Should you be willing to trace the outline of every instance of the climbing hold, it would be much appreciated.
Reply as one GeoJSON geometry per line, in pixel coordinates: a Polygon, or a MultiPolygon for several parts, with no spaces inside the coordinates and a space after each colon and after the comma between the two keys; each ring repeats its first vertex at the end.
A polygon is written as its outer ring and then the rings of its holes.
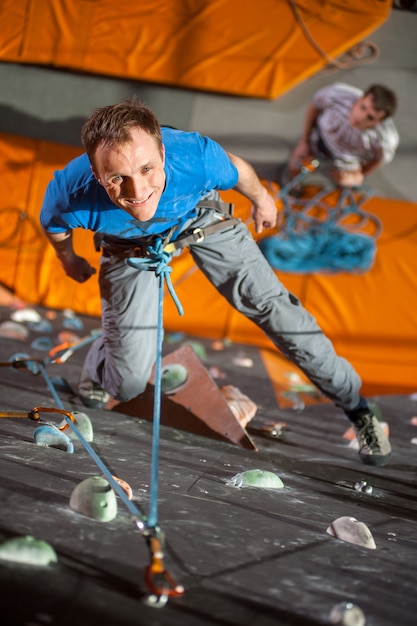
{"type": "Polygon", "coordinates": [[[26,326],[20,323],[12,321],[5,321],[0,324],[0,336],[14,339],[25,340],[29,337],[29,331],[26,326]]]}
{"type": "Polygon", "coordinates": [[[29,322],[28,325],[31,330],[38,332],[43,332],[48,333],[52,332],[52,325],[50,321],[45,319],[41,319],[40,321],[34,322],[29,322]]]}
{"type": "Polygon", "coordinates": [[[31,565],[44,566],[58,561],[55,551],[47,542],[37,539],[32,536],[25,536],[9,539],[0,545],[0,559],[19,563],[23,563],[31,565]]]}
{"type": "Polygon", "coordinates": [[[86,413],[82,412],[74,411],[73,415],[75,419],[75,424],[87,442],[93,442],[94,435],[92,423],[89,417],[86,413]]]}
{"type": "Polygon", "coordinates": [[[333,607],[330,613],[329,618],[331,624],[343,626],[365,626],[366,621],[364,613],[359,607],[348,601],[349,602],[343,602],[333,607]]]}
{"type": "Polygon", "coordinates": [[[33,360],[29,360],[30,358],[28,354],[24,353],[15,353],[8,359],[12,363],[16,363],[16,369],[26,370],[35,375],[39,374],[39,365],[33,360]]]}
{"type": "Polygon", "coordinates": [[[104,478],[100,476],[93,476],[83,481],[76,486],[71,495],[70,500],[70,508],[77,512],[102,522],[112,521],[117,516],[117,503],[115,494],[108,481],[104,478]]]}
{"type": "Polygon", "coordinates": [[[64,318],[63,323],[63,327],[67,329],[82,330],[84,327],[83,321],[78,317],[76,315],[71,309],[65,309],[63,316],[64,318]]]}
{"type": "Polygon", "coordinates": [[[283,434],[284,430],[287,426],[285,422],[273,422],[266,425],[260,429],[267,436],[274,438],[280,438],[283,434]]]}
{"type": "Polygon", "coordinates": [[[257,410],[257,406],[249,397],[244,394],[237,388],[231,385],[225,385],[220,388],[220,390],[227,403],[229,408],[244,429],[247,425],[254,417],[257,410]]]}
{"type": "Polygon", "coordinates": [[[327,529],[327,533],[338,539],[371,549],[376,549],[376,545],[373,537],[370,531],[366,525],[355,518],[347,516],[343,516],[333,521],[327,529]]]}
{"type": "Polygon", "coordinates": [[[122,479],[121,479],[116,476],[111,476],[124,492],[129,500],[133,500],[133,492],[131,487],[127,482],[122,479]]]}
{"type": "Polygon", "coordinates": [[[49,337],[38,337],[32,342],[30,347],[33,349],[47,352],[53,348],[53,343],[51,338],[49,337]]]}
{"type": "Polygon", "coordinates": [[[202,360],[204,360],[207,356],[206,350],[203,344],[200,342],[193,340],[188,340],[182,345],[187,345],[191,347],[194,351],[197,356],[202,360]]]}
{"type": "Polygon", "coordinates": [[[80,335],[77,334],[68,330],[65,330],[58,333],[58,345],[65,343],[74,343],[80,341],[81,339],[80,335]]]}
{"type": "Polygon", "coordinates": [[[248,368],[252,368],[254,364],[252,359],[249,357],[242,356],[238,356],[233,359],[233,363],[241,367],[248,368]]]}
{"type": "Polygon", "coordinates": [[[358,481],[357,480],[354,484],[354,489],[357,491],[362,491],[363,489],[366,485],[367,484],[366,481],[362,480],[358,481]]]}
{"type": "Polygon", "coordinates": [[[171,333],[166,336],[166,342],[170,344],[175,343],[176,343],[183,340],[185,336],[186,335],[182,332],[174,332],[176,333],[171,333]]]}
{"type": "Polygon", "coordinates": [[[38,427],[34,432],[34,440],[37,445],[47,447],[51,447],[65,451],[69,453],[74,453],[74,445],[70,438],[63,432],[53,424],[45,424],[38,427]]]}
{"type": "Polygon", "coordinates": [[[183,365],[179,364],[172,364],[164,367],[161,374],[161,389],[163,393],[167,393],[172,392],[184,385],[188,378],[188,374],[187,370],[183,365]]]}
{"type": "Polygon", "coordinates": [[[285,486],[280,478],[275,473],[268,471],[258,469],[248,470],[237,474],[226,482],[230,485],[238,488],[245,487],[255,487],[265,489],[281,489],[285,486]]]}
{"type": "Polygon", "coordinates": [[[74,394],[74,392],[72,388],[66,379],[60,376],[57,376],[50,378],[50,380],[56,391],[69,394],[74,394]]]}
{"type": "Polygon", "coordinates": [[[11,320],[18,322],[32,322],[39,323],[42,319],[41,315],[33,308],[24,308],[12,312],[10,316],[11,320]]]}
{"type": "MultiPolygon", "coordinates": [[[[87,442],[92,442],[94,438],[93,428],[92,423],[88,415],[82,412],[74,411],[73,413],[74,421],[75,425],[82,435],[87,442]]],[[[71,428],[67,421],[63,420],[59,425],[59,431],[68,431],[68,436],[72,438],[77,438],[77,436],[71,428]]]]}

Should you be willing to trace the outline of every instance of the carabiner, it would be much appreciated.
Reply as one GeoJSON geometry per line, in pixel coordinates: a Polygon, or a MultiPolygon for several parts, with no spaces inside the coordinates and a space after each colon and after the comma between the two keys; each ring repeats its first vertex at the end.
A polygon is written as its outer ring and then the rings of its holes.
{"type": "Polygon", "coordinates": [[[158,606],[159,601],[165,598],[164,605],[169,597],[180,597],[184,592],[184,587],[178,584],[165,567],[164,562],[164,555],[162,545],[162,537],[160,529],[153,528],[147,530],[144,534],[147,541],[150,552],[150,564],[146,567],[145,574],[145,583],[150,591],[157,599],[151,603],[158,606]]]}
{"type": "MultiPolygon", "coordinates": [[[[32,409],[31,414],[32,415],[31,419],[39,419],[38,414],[41,413],[57,413],[66,416],[71,422],[75,423],[75,419],[73,414],[67,411],[61,409],[55,408],[36,407],[32,409]]],[[[65,426],[58,429],[60,430],[65,430],[65,426]]]]}

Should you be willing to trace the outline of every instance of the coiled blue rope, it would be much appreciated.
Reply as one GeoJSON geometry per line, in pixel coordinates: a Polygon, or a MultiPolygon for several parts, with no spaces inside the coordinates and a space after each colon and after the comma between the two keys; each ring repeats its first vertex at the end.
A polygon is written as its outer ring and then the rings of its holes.
{"type": "Polygon", "coordinates": [[[158,523],[158,483],[159,461],[160,420],[161,406],[161,379],[163,332],[163,314],[164,280],[165,280],[170,294],[178,309],[179,315],[183,315],[183,309],[175,293],[170,277],[172,269],[169,265],[173,255],[163,250],[163,241],[159,238],[154,245],[147,248],[149,257],[127,259],[127,263],[134,268],[141,270],[154,271],[157,278],[159,278],[158,299],[157,344],[155,368],[155,378],[153,420],[152,450],[151,465],[150,494],[149,510],[147,524],[148,528],[155,528],[158,523]]]}
{"type": "Polygon", "coordinates": [[[354,190],[349,188],[341,188],[337,206],[333,206],[326,201],[337,188],[333,186],[324,188],[311,198],[293,198],[288,195],[288,190],[293,184],[292,180],[288,187],[284,187],[278,195],[284,203],[284,208],[280,233],[263,239],[258,242],[260,249],[269,263],[274,269],[295,273],[367,271],[372,265],[376,254],[376,241],[381,231],[381,225],[378,218],[360,207],[371,193],[365,188],[361,189],[361,194],[358,198],[354,190]],[[355,231],[369,225],[375,231],[373,237],[363,232],[351,232],[342,225],[348,216],[354,216],[357,221],[354,225],[355,231]],[[315,208],[324,214],[326,218],[319,218],[314,215],[315,208]]]}
{"type": "Polygon", "coordinates": [[[290,232],[283,236],[281,235],[267,237],[259,242],[259,247],[269,263],[273,268],[278,270],[297,273],[354,271],[363,271],[368,269],[372,266],[376,252],[375,241],[367,235],[350,233],[334,225],[331,228],[307,231],[303,233],[290,232]]]}

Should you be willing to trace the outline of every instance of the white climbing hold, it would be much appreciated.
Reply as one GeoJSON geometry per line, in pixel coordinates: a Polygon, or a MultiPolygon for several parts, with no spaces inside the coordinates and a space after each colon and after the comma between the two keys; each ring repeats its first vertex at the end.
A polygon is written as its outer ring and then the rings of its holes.
{"type": "Polygon", "coordinates": [[[32,308],[25,308],[13,311],[10,316],[11,320],[18,322],[34,322],[36,323],[41,322],[42,318],[40,314],[36,310],[32,308]]]}
{"type": "Polygon", "coordinates": [[[11,538],[0,545],[0,559],[19,563],[23,563],[31,565],[44,566],[48,565],[52,563],[57,563],[58,559],[55,551],[51,545],[44,541],[31,536],[11,538]]]}
{"type": "Polygon", "coordinates": [[[108,481],[104,478],[100,476],[95,476],[84,480],[76,486],[71,495],[70,500],[70,508],[77,512],[100,521],[105,522],[111,521],[117,516],[117,503],[115,494],[108,481]]]}
{"type": "Polygon", "coordinates": [[[363,611],[356,605],[351,602],[343,602],[334,606],[331,611],[329,617],[330,623],[339,626],[365,626],[366,620],[363,611]]]}
{"type": "Polygon", "coordinates": [[[20,323],[12,321],[5,321],[0,324],[0,336],[5,337],[23,340],[27,339],[29,335],[29,331],[27,327],[20,323]]]}
{"type": "Polygon", "coordinates": [[[237,474],[226,482],[228,484],[237,488],[246,487],[255,487],[265,489],[280,489],[284,488],[284,484],[280,478],[275,473],[259,469],[254,469],[252,470],[248,470],[237,474]]]}
{"type": "Polygon", "coordinates": [[[353,543],[357,545],[371,549],[376,549],[376,545],[373,537],[367,526],[353,517],[346,516],[342,516],[333,521],[327,529],[327,533],[337,538],[347,542],[353,543]]]}

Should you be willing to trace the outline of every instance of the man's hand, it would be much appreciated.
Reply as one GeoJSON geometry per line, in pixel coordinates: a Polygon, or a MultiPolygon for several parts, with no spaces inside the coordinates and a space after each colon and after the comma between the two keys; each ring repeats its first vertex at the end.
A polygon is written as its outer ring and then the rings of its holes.
{"type": "Polygon", "coordinates": [[[240,157],[232,154],[228,153],[229,158],[238,170],[239,177],[238,182],[234,188],[240,193],[250,200],[252,204],[251,215],[255,224],[255,229],[257,233],[261,233],[264,228],[271,228],[275,226],[277,222],[277,207],[273,198],[262,184],[252,166],[240,157]]]}
{"type": "Polygon", "coordinates": [[[309,142],[301,138],[299,142],[294,149],[290,157],[288,168],[291,177],[293,177],[299,172],[301,164],[306,161],[311,161],[313,157],[310,152],[309,142]]]}
{"type": "Polygon", "coordinates": [[[333,179],[337,185],[344,187],[359,187],[363,184],[364,180],[364,174],[360,169],[352,171],[346,170],[342,170],[335,169],[332,173],[333,179]]]}
{"type": "Polygon", "coordinates": [[[274,198],[270,194],[266,193],[262,204],[252,206],[251,213],[255,226],[255,231],[260,234],[264,228],[273,228],[277,222],[277,209],[274,198]]]}
{"type": "Polygon", "coordinates": [[[90,265],[86,259],[76,254],[75,254],[72,241],[72,230],[68,230],[64,232],[54,233],[45,233],[49,241],[55,250],[57,257],[60,261],[67,276],[80,283],[86,282],[90,277],[96,273],[96,269],[90,265]]]}
{"type": "Polygon", "coordinates": [[[71,258],[61,259],[61,263],[65,272],[67,276],[80,283],[86,282],[90,277],[96,273],[96,269],[90,265],[86,259],[74,254],[71,258]]]}

